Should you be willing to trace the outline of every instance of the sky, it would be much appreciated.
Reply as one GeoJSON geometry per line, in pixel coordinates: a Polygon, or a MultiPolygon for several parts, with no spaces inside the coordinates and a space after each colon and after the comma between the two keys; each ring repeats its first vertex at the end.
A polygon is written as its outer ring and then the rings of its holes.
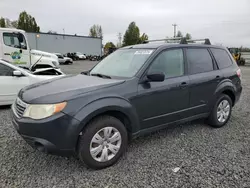
{"type": "Polygon", "coordinates": [[[204,38],[210,38],[212,43],[227,46],[243,46],[250,47],[250,0],[156,0],[41,0],[0,0],[0,16],[8,18],[12,20],[16,20],[20,12],[25,10],[35,18],[43,33],[52,30],[62,34],[64,29],[66,34],[88,35],[90,27],[94,24],[98,24],[102,26],[104,38],[103,43],[110,41],[117,45],[118,40],[118,32],[124,34],[130,22],[135,21],[140,30],[140,33],[146,33],[150,39],[160,39],[168,37],[173,37],[173,28],[172,24],[177,23],[177,29],[184,33],[190,33],[192,37],[197,39],[204,38]]]}

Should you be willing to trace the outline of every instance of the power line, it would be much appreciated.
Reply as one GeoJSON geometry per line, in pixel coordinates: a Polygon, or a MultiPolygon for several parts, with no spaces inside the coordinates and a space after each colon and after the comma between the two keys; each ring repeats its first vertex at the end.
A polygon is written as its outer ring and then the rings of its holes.
{"type": "Polygon", "coordinates": [[[174,28],[174,39],[176,36],[176,30],[177,24],[172,24],[172,25],[174,28]]]}
{"type": "Polygon", "coordinates": [[[119,32],[117,36],[118,36],[119,46],[120,47],[121,46],[122,34],[119,32]]]}

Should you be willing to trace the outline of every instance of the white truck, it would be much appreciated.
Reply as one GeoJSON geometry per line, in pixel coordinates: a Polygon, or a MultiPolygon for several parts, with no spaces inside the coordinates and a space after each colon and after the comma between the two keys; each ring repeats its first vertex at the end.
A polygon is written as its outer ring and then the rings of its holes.
{"type": "Polygon", "coordinates": [[[59,68],[59,64],[58,57],[54,54],[37,50],[30,49],[29,47],[27,38],[25,34],[25,31],[17,29],[9,28],[0,28],[0,58],[17,65],[18,66],[25,67],[33,71],[40,68],[59,68]]]}

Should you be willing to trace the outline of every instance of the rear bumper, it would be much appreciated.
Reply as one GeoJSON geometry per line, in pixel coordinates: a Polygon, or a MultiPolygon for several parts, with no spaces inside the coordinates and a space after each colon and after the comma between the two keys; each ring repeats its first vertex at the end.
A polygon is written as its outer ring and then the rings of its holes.
{"type": "Polygon", "coordinates": [[[235,94],[235,104],[239,101],[242,91],[242,86],[240,86],[237,90],[235,94]]]}
{"type": "Polygon", "coordinates": [[[80,122],[72,117],[63,113],[59,113],[55,115],[45,119],[39,120],[35,120],[28,118],[17,118],[13,113],[13,119],[12,121],[14,126],[17,131],[26,142],[33,148],[46,153],[64,156],[68,156],[74,154],[76,147],[79,134],[77,131],[80,124],[80,122]]]}

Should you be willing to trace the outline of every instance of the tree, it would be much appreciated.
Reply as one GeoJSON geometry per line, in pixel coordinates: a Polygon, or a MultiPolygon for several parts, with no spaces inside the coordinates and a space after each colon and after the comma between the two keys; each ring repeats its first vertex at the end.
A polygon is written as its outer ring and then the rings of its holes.
{"type": "Polygon", "coordinates": [[[131,22],[128,27],[128,28],[125,33],[123,39],[123,46],[132,45],[140,43],[140,32],[138,27],[137,27],[135,22],[131,22]]]}
{"type": "Polygon", "coordinates": [[[112,48],[116,48],[116,46],[111,42],[107,42],[104,47],[106,49],[112,48]]]}
{"type": "Polygon", "coordinates": [[[148,35],[144,33],[143,33],[141,37],[140,38],[140,43],[144,43],[143,42],[148,40],[148,35]]]}
{"type": "Polygon", "coordinates": [[[57,34],[57,32],[52,30],[50,30],[46,33],[53,34],[57,34]]]}
{"type": "Polygon", "coordinates": [[[5,20],[2,16],[0,19],[0,27],[5,28],[6,26],[5,20]]]}
{"type": "Polygon", "coordinates": [[[183,37],[183,35],[181,31],[178,31],[176,37],[183,37]]]}
{"type": "Polygon", "coordinates": [[[40,31],[40,27],[37,24],[35,18],[30,15],[25,11],[24,11],[19,14],[18,24],[17,22],[17,27],[18,29],[22,29],[28,32],[38,32],[40,31]]]}
{"type": "Polygon", "coordinates": [[[90,29],[89,36],[94,37],[98,37],[102,39],[103,37],[102,27],[99,25],[93,25],[90,29]]]}
{"type": "Polygon", "coordinates": [[[12,21],[11,22],[11,26],[14,28],[18,28],[18,21],[16,20],[12,21]]]}
{"type": "Polygon", "coordinates": [[[102,28],[103,27],[99,26],[97,28],[97,36],[102,39],[103,39],[103,35],[102,28]]]}
{"type": "Polygon", "coordinates": [[[186,38],[188,40],[192,39],[192,37],[190,33],[186,33],[185,39],[186,38]]]}

